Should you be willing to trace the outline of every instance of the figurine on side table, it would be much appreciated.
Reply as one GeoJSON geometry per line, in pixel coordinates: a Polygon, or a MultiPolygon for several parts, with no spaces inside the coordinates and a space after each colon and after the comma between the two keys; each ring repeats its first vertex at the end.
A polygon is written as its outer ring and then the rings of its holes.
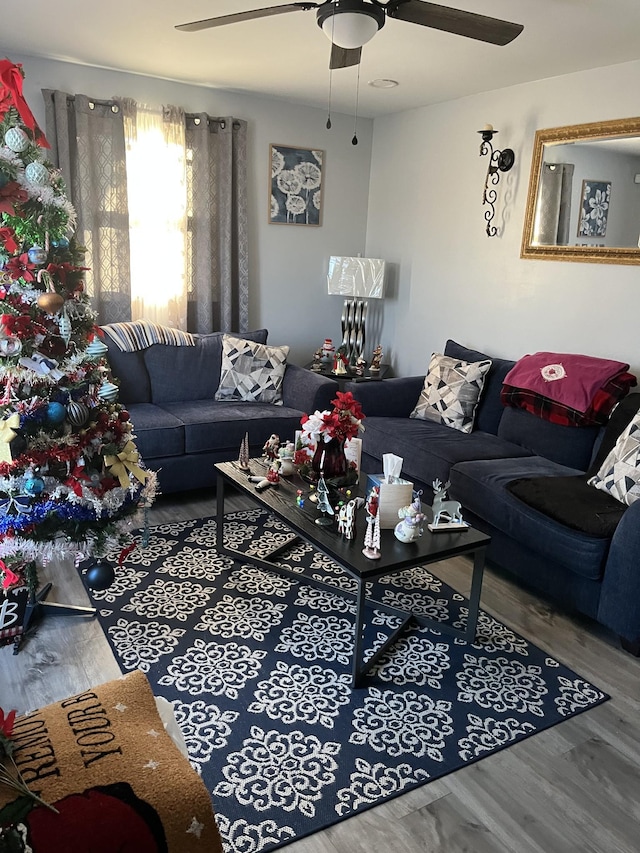
{"type": "Polygon", "coordinates": [[[376,373],[380,372],[380,369],[383,355],[382,348],[379,344],[373,351],[371,364],[369,369],[371,373],[376,373]]]}
{"type": "Polygon", "coordinates": [[[334,359],[334,364],[332,372],[335,375],[343,376],[347,374],[347,369],[348,359],[346,355],[346,347],[342,344],[336,351],[334,359]]]}
{"type": "Polygon", "coordinates": [[[322,361],[323,355],[323,351],[321,347],[314,352],[313,359],[310,369],[314,372],[321,372],[323,368],[322,361]]]}
{"type": "Polygon", "coordinates": [[[355,365],[355,372],[357,376],[363,376],[367,364],[365,358],[361,354],[357,359],[355,365]]]}

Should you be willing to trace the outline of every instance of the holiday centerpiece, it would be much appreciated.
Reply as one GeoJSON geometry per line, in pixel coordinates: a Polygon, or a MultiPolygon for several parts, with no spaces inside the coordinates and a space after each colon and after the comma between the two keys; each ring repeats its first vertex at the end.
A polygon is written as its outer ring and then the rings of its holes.
{"type": "MultiPolygon", "coordinates": [[[[53,557],[100,557],[113,547],[124,550],[131,545],[130,518],[141,502],[151,503],[156,489],[155,476],[144,467],[136,449],[129,413],[117,402],[118,388],[113,379],[84,283],[83,249],[74,238],[76,214],[68,199],[61,173],[47,158],[48,144],[22,96],[22,68],[0,59],[0,613],[13,613],[16,609],[5,605],[15,590],[27,586],[32,596],[38,584],[37,569],[53,557]]],[[[20,632],[13,616],[10,624],[0,621],[0,642],[20,632]]]]}
{"type": "Polygon", "coordinates": [[[322,475],[334,485],[346,485],[356,482],[357,470],[347,462],[345,454],[345,443],[354,438],[365,428],[362,422],[365,417],[359,402],[354,398],[351,392],[338,392],[332,402],[333,410],[317,411],[310,415],[303,415],[301,421],[303,441],[311,442],[315,448],[310,465],[313,478],[317,479],[322,475]]]}

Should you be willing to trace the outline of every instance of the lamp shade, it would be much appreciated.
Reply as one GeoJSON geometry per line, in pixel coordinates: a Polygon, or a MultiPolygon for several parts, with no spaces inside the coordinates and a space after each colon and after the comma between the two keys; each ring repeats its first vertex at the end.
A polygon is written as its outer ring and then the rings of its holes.
{"type": "Polygon", "coordinates": [[[360,12],[343,12],[339,14],[334,14],[323,21],[322,28],[327,37],[337,46],[349,49],[361,47],[373,38],[378,31],[379,25],[375,18],[360,12]]]}
{"type": "Polygon", "coordinates": [[[329,294],[347,297],[372,298],[383,299],[384,289],[385,260],[380,259],[356,257],[330,256],[327,280],[329,294]]]}

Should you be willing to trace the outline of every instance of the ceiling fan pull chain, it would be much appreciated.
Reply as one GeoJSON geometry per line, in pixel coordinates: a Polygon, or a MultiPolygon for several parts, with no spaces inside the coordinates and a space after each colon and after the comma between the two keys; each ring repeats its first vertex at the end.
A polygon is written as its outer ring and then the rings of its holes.
{"type": "MultiPolygon", "coordinates": [[[[330,60],[330,73],[329,86],[328,109],[328,115],[326,125],[326,129],[331,129],[332,124],[331,121],[332,92],[332,86],[333,64],[330,60]]],[[[332,18],[332,29],[331,50],[333,53],[333,45],[334,47],[333,37],[335,29],[335,14],[332,18]]]]}
{"type": "Polygon", "coordinates": [[[359,102],[360,71],[361,67],[360,62],[358,65],[356,92],[355,116],[354,121],[354,135],[352,139],[352,145],[358,145],[357,130],[357,125],[359,102]]]}

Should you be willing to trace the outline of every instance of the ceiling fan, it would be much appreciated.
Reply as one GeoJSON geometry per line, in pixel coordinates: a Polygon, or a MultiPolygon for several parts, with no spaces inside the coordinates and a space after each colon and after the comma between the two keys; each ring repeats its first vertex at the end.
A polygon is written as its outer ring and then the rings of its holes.
{"type": "Polygon", "coordinates": [[[375,0],[326,0],[320,3],[304,1],[230,14],[175,26],[179,30],[189,32],[250,20],[298,11],[316,10],[317,22],[332,43],[330,65],[332,69],[357,65],[360,61],[362,48],[384,25],[387,17],[455,34],[501,46],[508,44],[522,32],[523,25],[513,23],[420,0],[390,0],[386,4],[375,0]]]}

